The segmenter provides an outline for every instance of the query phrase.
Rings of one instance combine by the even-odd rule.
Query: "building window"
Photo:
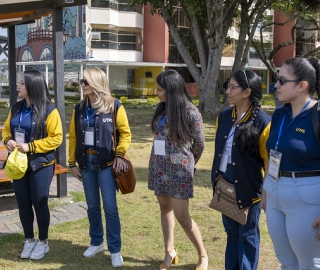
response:
[[[136,12],[142,14],[142,7],[140,6],[130,6],[129,1],[130,0],[91,0],[91,7],[108,8],[119,11],[132,12]]]
[[[273,43],[264,43],[263,46],[264,46],[265,56],[268,57],[269,57],[270,54],[273,48],[271,47],[273,47]],[[257,53],[255,48],[254,47],[250,47],[249,58],[252,59],[260,59],[260,55]]]
[[[186,28],[188,27],[187,22],[187,20],[185,14],[180,6],[176,6],[174,7],[175,17],[174,15],[175,22],[177,26],[178,27],[182,27]]]
[[[142,51],[141,36],[141,31],[137,33],[135,32],[106,29],[93,28],[92,31],[91,48],[113,49],[114,50],[129,50]]]
[[[300,30],[296,30],[296,56],[302,56],[306,53],[314,49],[316,45],[317,32],[313,31]]]

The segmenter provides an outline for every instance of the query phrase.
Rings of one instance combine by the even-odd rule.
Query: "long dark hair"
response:
[[[23,73],[24,77],[25,85],[28,96],[31,104],[35,112],[35,120],[38,134],[46,134],[46,127],[45,123],[46,119],[46,104],[52,103],[50,97],[47,85],[43,76],[39,71],[35,70],[28,70]]]
[[[170,69],[159,74],[156,79],[157,84],[161,87],[166,90],[166,103],[161,102],[157,107],[151,123],[151,127],[153,132],[155,132],[154,126],[154,122],[156,118],[164,111],[165,111],[167,118],[169,131],[168,135],[169,139],[173,142],[181,141],[186,142],[191,140],[192,136],[188,123],[187,104],[191,99],[189,95],[185,86],[185,82],[178,72],[174,70]]]
[[[295,58],[290,58],[286,60],[283,64],[289,66],[289,72],[294,76],[296,80],[301,81],[306,81],[308,84],[308,92],[312,95],[316,92],[319,99],[320,95],[320,72],[319,63],[317,59],[312,57],[310,58],[297,57]]]
[[[241,125],[236,131],[234,140],[236,144],[241,150],[246,152],[251,155],[257,155],[259,152],[259,145],[260,129],[256,127],[255,121],[261,106],[260,102],[262,98],[262,89],[261,80],[259,76],[254,72],[249,70],[245,71],[240,70],[233,74],[233,78],[242,89],[244,92],[247,88],[251,89],[250,99],[252,106],[252,110],[249,122]]]

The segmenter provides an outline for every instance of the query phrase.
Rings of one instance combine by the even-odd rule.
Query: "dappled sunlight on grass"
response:
[[[132,132],[132,141],[128,153],[136,172],[138,181],[135,192],[127,195],[117,194],[122,227],[122,252],[125,264],[124,270],[135,269],[144,270],[157,269],[164,257],[164,250],[160,219],[160,214],[158,202],[152,191],[147,189],[148,171],[148,164],[153,140],[150,124],[155,108],[126,108]],[[88,235],[89,227],[88,218],[56,225],[50,227],[49,238],[50,251],[43,259],[36,261],[18,259],[23,246],[23,234],[19,233],[0,237],[0,268],[12,270],[29,269],[92,269],[96,270],[105,269],[112,269],[109,251],[101,252],[91,259],[83,258],[82,254],[89,244],[90,240]],[[209,270],[224,270],[224,256],[226,241],[226,235],[223,227],[220,213],[209,208],[209,204],[212,198],[211,169],[214,152],[215,128],[215,120],[204,119],[205,128],[206,146],[202,156],[196,166],[196,172],[194,180],[194,198],[190,199],[190,214],[200,228],[205,246],[209,254]],[[176,221],[175,236],[175,246],[179,252],[179,265],[171,269],[194,270],[198,259],[197,252],[177,222]],[[261,249],[259,270],[267,270],[279,268],[268,233],[264,213],[262,213],[260,222],[261,236]],[[70,192],[73,202],[86,201],[83,192]],[[66,131],[69,132],[69,123],[73,106],[67,106],[66,111]],[[4,122],[9,109],[0,109],[0,124]]]

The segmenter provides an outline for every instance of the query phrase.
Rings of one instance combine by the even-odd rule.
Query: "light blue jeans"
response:
[[[88,209],[88,217],[90,224],[89,234],[91,238],[91,245],[97,246],[103,243],[103,228],[100,201],[100,191],[101,193],[102,199],[106,222],[106,236],[109,253],[116,253],[121,251],[121,229],[116,197],[116,186],[112,171],[112,167],[103,170],[99,170],[98,165],[98,161],[96,155],[87,155],[87,171],[81,171],[81,173]]]
[[[288,269],[292,270],[301,269],[320,269],[320,241],[316,240],[316,235],[320,227],[312,232],[312,225],[315,220],[320,214],[320,176],[312,177],[295,178],[287,177],[280,177],[277,182],[269,175],[265,178],[264,186],[267,196],[267,202],[266,213],[268,230],[273,243],[276,255],[281,264],[281,269]]]

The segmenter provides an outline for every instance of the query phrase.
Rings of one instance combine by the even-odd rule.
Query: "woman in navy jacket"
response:
[[[40,259],[49,251],[49,247],[47,239],[50,220],[50,214],[48,203],[50,185],[54,174],[56,150],[62,143],[63,135],[62,123],[59,112],[51,101],[48,89],[44,78],[40,72],[36,70],[27,70],[22,75],[17,89],[18,95],[22,100],[13,105],[9,112],[8,117],[4,124],[4,129],[2,133],[2,139],[6,147],[9,152],[13,151],[16,146],[20,152],[26,153],[28,157],[28,168],[26,173],[21,179],[13,181],[15,194],[18,205],[20,218],[26,239],[23,250],[19,257],[23,259]],[[39,234],[39,242],[34,238],[34,212],[35,210]]]
[[[90,258],[105,250],[103,222],[102,218],[100,197],[101,197],[106,223],[106,238],[109,252],[111,253],[111,263],[114,268],[122,267],[124,264],[121,249],[122,242],[121,237],[121,227],[116,195],[117,188],[113,173],[113,167],[118,172],[123,171],[127,171],[128,167],[123,159],[129,147],[131,140],[131,133],[126,112],[120,101],[112,97],[110,91],[107,77],[104,71],[98,68],[89,68],[84,71],[84,77],[81,81],[84,97],[75,107],[72,116],[70,124],[69,149],[69,158],[68,160],[71,172],[78,179],[82,181],[88,207],[88,217],[90,225],[89,234],[91,239],[90,244],[83,254],[84,257]],[[117,140],[118,144],[114,146],[113,137],[113,119],[115,122]]]
[[[234,74],[230,80],[229,86],[226,92],[229,103],[235,105],[222,111],[219,116],[216,123],[216,129],[215,152],[212,171],[212,183],[214,188],[219,173],[227,181],[234,184],[236,192],[239,209],[250,207],[246,224],[242,225],[236,221],[224,215],[221,215],[227,236],[227,245],[225,255],[225,269],[230,270],[242,270],[257,269],[259,256],[260,232],[259,233],[260,205],[259,203],[261,195],[264,173],[264,169],[268,159],[265,143],[269,132],[270,123],[270,118],[260,107],[260,101],[262,97],[261,81],[259,76],[251,71],[243,71],[239,70]]]

